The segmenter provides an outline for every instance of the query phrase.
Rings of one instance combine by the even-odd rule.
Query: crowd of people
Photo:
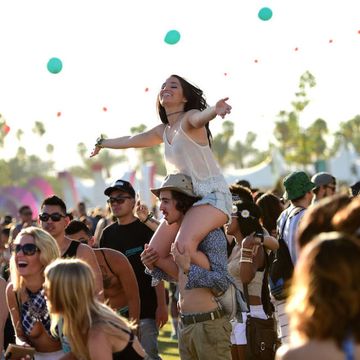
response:
[[[232,111],[227,98],[221,99],[213,106],[208,106],[201,90],[178,75],[172,75],[164,82],[159,93],[157,106],[161,124],[141,134],[111,139],[98,138],[91,156],[95,156],[104,148],[149,147],[164,143],[167,175],[159,187],[149,189],[158,201],[158,216],[139,200],[131,183],[119,178],[104,190],[108,205],[104,213],[98,208],[89,213],[83,201],[71,212],[61,197],[54,195],[43,200],[37,219],[33,219],[31,208],[26,204],[20,208],[18,222],[6,215],[1,223],[0,260],[0,350],[27,355],[34,353],[35,359],[52,360],[65,359],[161,359],[158,344],[159,331],[169,320],[169,302],[172,321],[172,337],[178,341],[179,355],[182,360],[225,359],[354,359],[360,357],[360,208],[359,182],[341,193],[336,178],[327,172],[319,172],[310,178],[304,171],[294,171],[283,177],[284,194],[266,189],[252,189],[248,181],[240,180],[234,184],[227,183],[211,151],[211,134],[208,123],[218,116],[223,118]],[[292,273],[274,280],[274,263],[280,264],[284,255]],[[254,319],[260,324],[272,324],[271,338],[261,332],[254,340],[250,327],[256,326]]]

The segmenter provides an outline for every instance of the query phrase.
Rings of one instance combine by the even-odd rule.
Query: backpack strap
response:
[[[283,223],[281,230],[279,234],[279,238],[282,238],[283,236],[284,231],[287,221],[302,211],[306,209],[302,207],[294,207],[287,215]]]

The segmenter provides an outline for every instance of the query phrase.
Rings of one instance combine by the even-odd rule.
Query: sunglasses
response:
[[[118,204],[123,204],[126,200],[127,199],[132,199],[132,197],[126,196],[121,196],[119,197],[109,197],[109,200],[108,198],[107,203],[112,205],[113,204],[117,203]]]
[[[31,256],[35,254],[36,252],[40,251],[38,247],[34,244],[30,243],[28,243],[23,245],[17,244],[13,244],[11,250],[11,251],[16,253],[17,255],[22,249],[23,254],[27,256]]]
[[[41,213],[43,214],[39,214],[39,219],[44,222],[46,222],[51,218],[52,221],[57,222],[61,220],[61,218],[65,218],[65,216],[59,213],[54,213],[50,214],[46,213]]]

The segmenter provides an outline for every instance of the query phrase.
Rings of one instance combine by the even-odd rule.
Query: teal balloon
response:
[[[59,73],[62,69],[62,61],[58,58],[54,57],[49,60],[47,64],[47,68],[49,72],[55,74]]]
[[[169,30],[165,36],[164,41],[168,44],[173,45],[179,42],[181,36],[179,32],[176,30]]]
[[[265,7],[259,10],[258,16],[261,20],[266,21],[270,20],[271,19],[273,14],[271,9],[267,7]]]

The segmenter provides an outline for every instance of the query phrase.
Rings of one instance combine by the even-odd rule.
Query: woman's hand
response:
[[[227,100],[230,98],[226,97],[228,98],[224,98],[218,101],[215,106],[215,113],[223,118],[228,114],[230,114],[232,108],[228,103],[227,105]]]
[[[100,152],[101,148],[100,146],[95,145],[93,150],[92,151],[90,155],[90,157],[94,157],[95,156]]]
[[[255,232],[245,237],[242,241],[242,248],[248,249],[252,249],[253,251],[253,256],[256,256],[258,249],[261,243],[261,239],[258,239],[260,238],[254,236],[255,234]]]
[[[153,270],[155,266],[154,265],[159,258],[159,256],[156,250],[148,246],[150,245],[146,244],[145,243],[144,250],[140,256],[142,263],[151,271]]]
[[[190,269],[191,262],[189,253],[185,250],[184,253],[181,253],[178,248],[177,243],[172,243],[171,248],[171,253],[173,257],[175,262],[178,266],[184,273],[188,273]]]

